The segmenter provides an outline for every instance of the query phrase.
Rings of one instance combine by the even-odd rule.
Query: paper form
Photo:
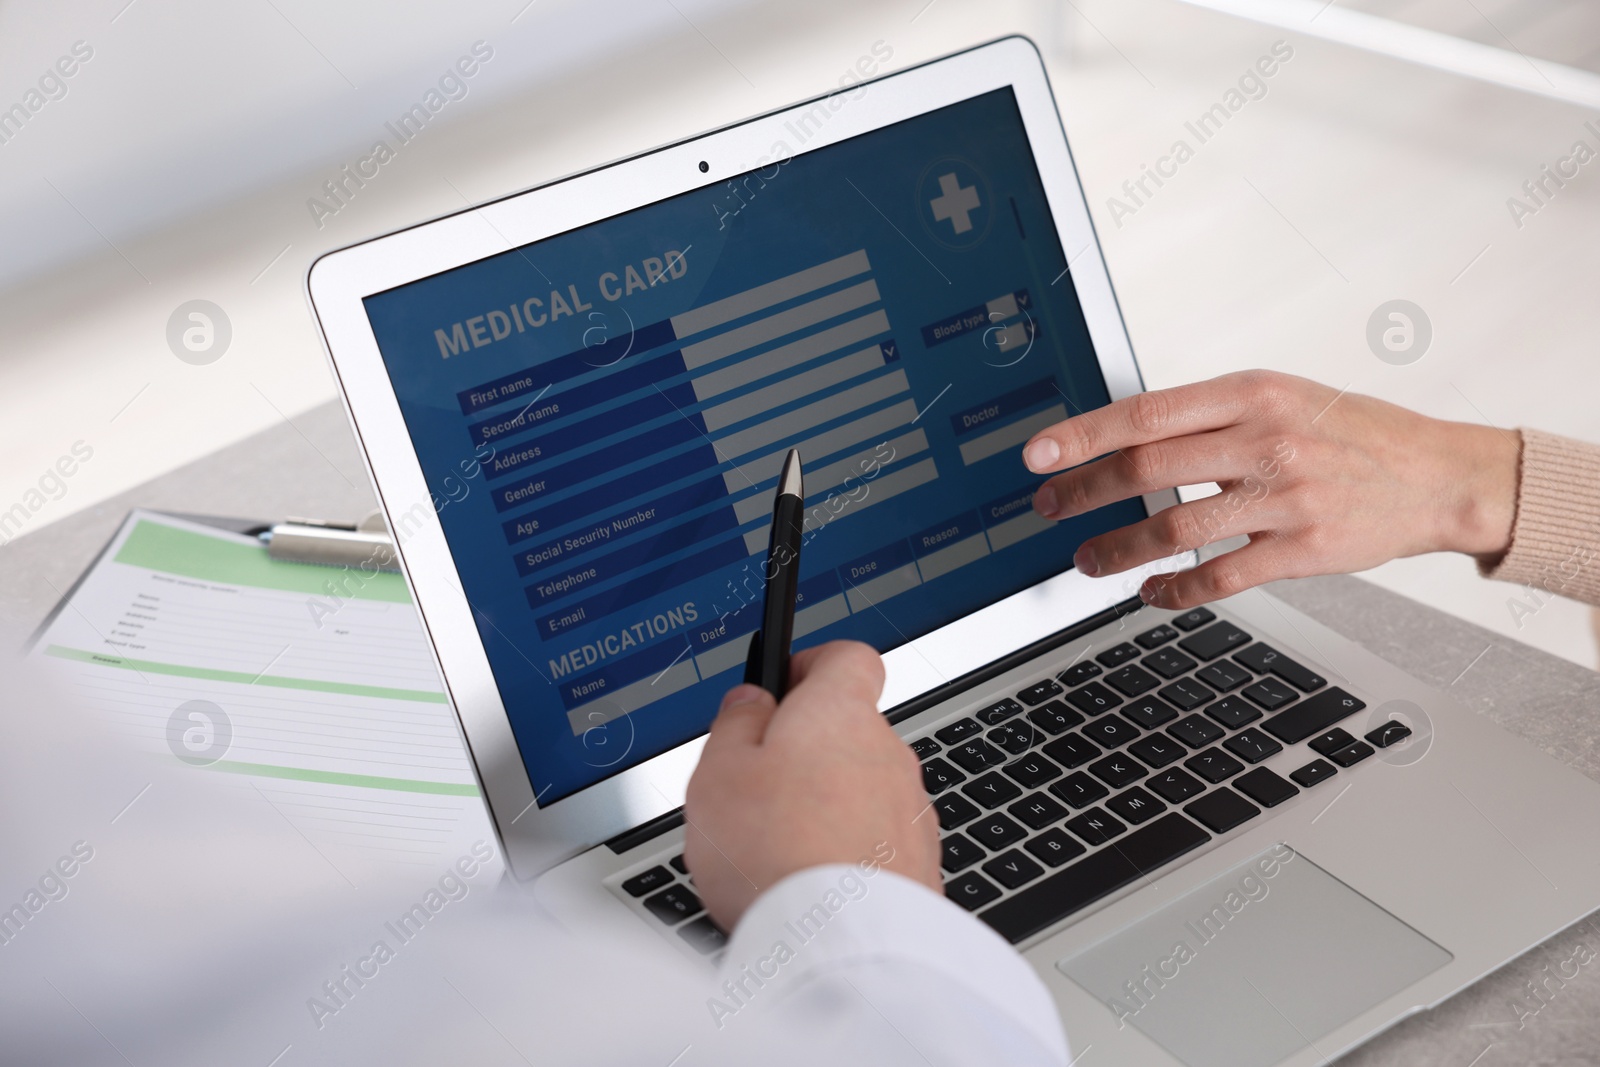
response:
[[[257,539],[145,511],[133,511],[102,557],[37,640],[31,652],[69,685],[81,701],[127,731],[152,758],[179,759],[201,773],[237,774],[242,788],[258,791],[345,875],[353,880],[367,863],[444,866],[474,839],[495,840],[458,729],[401,575],[273,561]]]

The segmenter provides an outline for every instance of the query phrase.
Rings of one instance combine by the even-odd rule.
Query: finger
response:
[[[825,646],[812,647],[792,654],[790,662],[789,683],[791,687],[798,685],[807,675]]]
[[[1139,393],[1057,423],[1036,434],[1023,449],[1024,462],[1034,473],[1047,473],[1073,466],[1117,450],[1173,437],[1219,429],[1237,422],[1251,409],[1257,391],[1248,371],[1169,389]]]
[[[1093,577],[1117,573],[1240,534],[1263,532],[1285,518],[1263,484],[1255,481],[1250,488],[1231,485],[1216,495],[1167,508],[1142,521],[1099,535],[1084,542],[1075,555],[1074,564],[1083,574]]]
[[[1207,482],[1227,482],[1249,473],[1252,461],[1247,454],[1248,443],[1244,434],[1236,430],[1222,430],[1130,447],[1054,477],[1039,488],[1033,499],[1035,511],[1049,519],[1063,519],[1126,499],[1179,486]]]
[[[776,708],[776,703],[766,690],[752,684],[741,684],[727,693],[712,724],[702,758],[713,755],[717,752],[759,745],[763,740]]]
[[[794,683],[779,708],[772,727],[775,732],[792,722],[802,729],[815,729],[818,723],[836,719],[841,715],[855,715],[868,708],[875,715],[877,702],[882,692],[885,677],[881,656],[869,646],[857,641],[834,641],[814,649],[801,665],[798,682]]]
[[[881,656],[870,646],[858,641],[836,640],[795,653],[791,658],[790,675],[790,691],[797,689],[816,671],[821,670],[832,682],[848,676],[878,688],[872,699],[881,693],[883,673]]]
[[[1275,533],[1253,536],[1251,543],[1239,549],[1219,555],[1195,568],[1171,575],[1148,579],[1140,591],[1141,598],[1154,606],[1174,610],[1184,610],[1229,596],[1268,582],[1283,578],[1304,576],[1308,572],[1303,565],[1303,555],[1287,537]]]

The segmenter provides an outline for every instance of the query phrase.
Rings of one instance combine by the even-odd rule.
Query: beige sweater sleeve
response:
[[[1511,582],[1593,604],[1600,604],[1600,446],[1523,428],[1518,497],[1510,547],[1504,558],[1490,566],[1480,564],[1480,572],[1490,578]]]

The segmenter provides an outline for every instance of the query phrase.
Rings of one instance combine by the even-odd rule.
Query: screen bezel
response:
[[[796,156],[1001,88],[1012,88],[1070,270],[1063,281],[1074,286],[1111,399],[1141,392],[1142,383],[1041,59],[1031,40],[1010,37],[568,178],[323,255],[307,271],[307,293],[355,434],[391,529],[404,530],[398,554],[505,851],[518,878],[528,878],[594,845],[681,806],[704,735],[542,807],[537,801],[421,468],[362,302],[368,296],[767,166],[778,141],[789,145],[784,123],[813,108],[828,107],[829,117],[802,147],[788,146]],[[888,710],[1130,598],[1138,587],[1126,574],[1091,580],[1071,568],[885,654],[888,680],[880,707]],[[1151,514],[1179,500],[1170,489],[1142,498]],[[1169,570],[1193,563],[1192,553],[1147,569]]]

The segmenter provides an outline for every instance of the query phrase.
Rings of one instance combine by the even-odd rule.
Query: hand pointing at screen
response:
[[[1517,497],[1519,450],[1516,435],[1490,427],[1432,419],[1373,398],[1339,391],[1305,379],[1273,372],[1247,371],[1175,388],[1137,394],[1046,428],[1024,445],[1023,460],[1035,474],[1058,473],[1038,488],[1033,507],[1046,518],[1063,519],[1145,493],[1215,480],[1222,494],[1176,505],[1139,522],[1092,538],[1079,547],[1074,563],[1090,577],[1113,574],[1241,534],[1250,542],[1180,574],[1147,579],[1140,597],[1161,608],[1183,609],[1281,578],[1363,570],[1395,558],[1437,551],[1458,551],[1492,564],[1509,547]]]

